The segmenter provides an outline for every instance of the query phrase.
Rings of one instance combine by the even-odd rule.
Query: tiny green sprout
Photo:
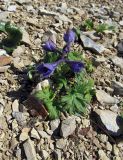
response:
[[[115,27],[111,25],[111,26],[107,24],[103,23],[101,25],[100,23],[97,27],[96,25],[96,29],[97,33],[102,33],[107,30],[115,30]]]
[[[84,26],[86,30],[92,30],[94,28],[94,24],[92,20],[90,19],[88,19],[84,21]]]

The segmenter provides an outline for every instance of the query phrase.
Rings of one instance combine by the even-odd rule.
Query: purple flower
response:
[[[68,44],[66,44],[63,49],[63,53],[69,53],[70,51],[70,43]]]
[[[66,60],[66,64],[67,62],[73,72],[77,72],[76,73],[81,71],[84,67],[84,64],[82,62],[78,61],[72,61]]]
[[[75,41],[75,32],[72,30],[68,29],[66,33],[64,35],[64,41],[67,43],[71,43]]]
[[[58,61],[53,63],[44,63],[37,66],[37,69],[40,74],[43,75],[44,78],[47,78],[53,74],[55,70],[59,63],[63,62],[65,60],[62,59]]]
[[[43,46],[43,49],[46,51],[54,52],[56,49],[56,45],[53,41],[49,39]]]

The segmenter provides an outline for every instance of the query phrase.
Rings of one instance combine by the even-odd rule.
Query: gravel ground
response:
[[[23,30],[23,39],[21,44],[12,54],[12,61],[6,70],[6,66],[0,66],[0,145],[0,160],[85,160],[123,160],[123,127],[117,122],[118,114],[122,111],[123,81],[123,45],[121,48],[122,52],[119,57],[118,51],[116,46],[123,38],[123,9],[122,0],[95,0],[71,0],[67,1],[45,0],[0,0],[0,21],[10,21],[15,24]],[[43,55],[43,51],[41,45],[47,38],[49,34],[53,34],[56,39],[57,43],[60,47],[64,45],[63,38],[64,33],[68,27],[79,26],[84,20],[89,18],[92,19],[96,25],[99,22],[115,25],[116,32],[105,32],[98,40],[91,37],[96,44],[99,43],[107,49],[102,53],[96,53],[91,50],[86,49],[83,45],[75,45],[72,49],[83,53],[88,57],[92,58],[95,69],[91,75],[95,81],[96,99],[89,107],[90,114],[84,117],[68,116],[52,121],[43,121],[38,117],[34,118],[29,115],[27,107],[24,103],[33,88],[27,80],[26,68],[30,65],[41,61]],[[97,116],[99,119],[95,121],[93,118]],[[95,113],[91,113],[92,109]],[[0,34],[0,39],[3,37]],[[100,120],[103,125],[100,125]],[[4,68],[4,72],[1,71]],[[94,117],[93,114],[97,114]]]

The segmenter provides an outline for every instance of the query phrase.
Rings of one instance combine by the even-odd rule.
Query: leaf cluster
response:
[[[19,30],[20,29],[10,24],[10,22],[4,23],[5,22],[0,22],[0,32],[4,32],[5,33],[7,37],[3,39],[1,43],[0,42],[0,46],[8,52],[12,52],[17,46],[21,40],[22,38],[22,32]]]

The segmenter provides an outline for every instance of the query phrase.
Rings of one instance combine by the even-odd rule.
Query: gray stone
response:
[[[58,11],[64,14],[67,12],[67,4],[64,2],[62,2],[58,8],[57,6],[57,11]]]
[[[0,103],[0,118],[3,114],[4,106]]]
[[[102,104],[112,105],[115,104],[119,103],[119,100],[118,99],[111,96],[104,91],[102,90],[97,90],[96,93],[96,97],[98,101]]]
[[[119,154],[119,150],[117,146],[116,145],[115,143],[113,146],[113,152],[115,156],[118,156]]]
[[[98,116],[98,124],[99,122],[101,126],[102,124],[102,128],[103,126],[109,133],[110,134],[114,136],[118,136],[122,134],[123,134],[123,124],[122,126],[123,122],[123,119],[117,114],[109,110],[102,110],[99,109],[95,110],[96,115],[94,116]]]
[[[12,52],[13,57],[19,57],[21,55],[25,52],[25,49],[23,47],[19,46],[13,51],[13,54]]]
[[[108,142],[106,142],[106,146],[107,150],[111,152],[112,150],[112,145]]]
[[[13,112],[19,112],[19,103],[17,99],[13,101],[15,102],[12,103],[12,108]]]
[[[56,143],[56,147],[59,149],[64,149],[66,146],[67,140],[65,139],[59,139]]]
[[[60,135],[63,137],[67,137],[72,134],[75,130],[76,128],[76,124],[75,117],[73,116],[71,117],[66,118],[68,119],[63,120],[61,126]]]
[[[31,133],[31,137],[36,139],[40,140],[40,137],[37,131],[33,128],[32,127]]]
[[[53,153],[55,157],[56,160],[61,160],[62,155],[61,150],[57,149],[53,152]]]
[[[42,150],[42,155],[44,159],[47,159],[49,157],[49,153],[45,150]]]
[[[21,42],[22,41],[24,43],[29,44],[27,45],[32,45],[31,40],[30,42],[30,37],[27,31],[23,28],[21,28],[22,34],[23,34]]]
[[[29,134],[30,128],[23,128],[20,135],[19,140],[23,142],[24,141],[28,139],[29,137],[28,132]]]
[[[35,150],[33,141],[32,141],[29,139],[25,141],[23,145],[26,157],[27,157],[27,160],[38,160],[36,157],[36,151]]]
[[[112,86],[114,90],[114,94],[118,95],[123,96],[123,84],[119,82],[115,81],[112,81]]]
[[[123,25],[123,21],[120,21],[119,23],[122,27]]]
[[[44,15],[51,16],[55,16],[59,15],[57,12],[49,11],[45,9],[41,8],[39,8],[39,14]]]
[[[7,71],[10,67],[10,65],[6,65],[8,66],[4,66],[0,67],[0,73],[3,73]]]
[[[55,119],[57,120],[53,120],[50,122],[51,130],[54,131],[59,127],[60,121],[59,119]]]
[[[123,54],[123,40],[122,40],[118,43],[117,47],[118,53]]]
[[[72,23],[72,22],[67,16],[63,15],[58,15],[60,16],[56,16],[55,19],[57,19],[59,21],[60,19],[60,21]]]
[[[93,40],[88,37],[84,35],[82,34],[84,33],[81,33],[80,38],[82,42],[84,47],[90,50],[92,50],[92,51],[97,53],[100,54],[106,50],[103,45],[95,43]]]
[[[28,4],[33,1],[31,0],[16,0],[16,2],[18,2],[20,4]]]
[[[17,11],[16,10],[16,5],[11,5],[8,7],[8,11],[13,12]]]
[[[87,36],[93,40],[99,40],[101,38],[96,36],[95,35],[96,31],[89,31],[85,32],[82,32],[83,35]]]
[[[111,59],[114,64],[120,68],[121,68],[121,71],[123,71],[123,58],[122,58],[115,56],[111,58]],[[122,51],[122,53],[123,53],[123,52]]]
[[[4,11],[5,12],[1,11],[3,12],[0,11],[0,21],[5,22],[7,22],[8,21],[9,13],[10,12]]]
[[[50,138],[50,136],[44,131],[38,130],[39,135],[43,138],[51,139]]]
[[[106,153],[102,150],[101,149],[98,151],[99,159],[102,160],[110,160],[106,155]]]
[[[26,122],[26,120],[22,112],[14,112],[16,111],[12,112],[12,116],[17,120],[18,124],[23,126]]]

